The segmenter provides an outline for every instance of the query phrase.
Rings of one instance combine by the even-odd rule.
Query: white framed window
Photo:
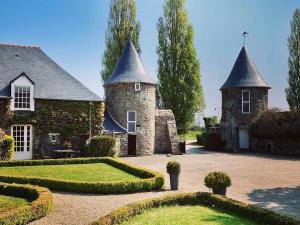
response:
[[[136,120],[137,116],[136,115],[136,111],[127,111],[127,129],[128,133],[136,133]]]
[[[140,83],[135,83],[135,91],[141,91],[141,87]]]
[[[33,96],[34,90],[34,85],[32,81],[24,74],[21,74],[18,78],[11,83],[11,94],[12,98],[11,105],[11,109],[12,111],[19,110],[34,111],[34,100]]]
[[[51,143],[55,144],[59,143],[60,138],[60,134],[58,133],[49,133],[49,138]]]
[[[248,90],[242,90],[242,113],[249,114],[250,114],[250,91]]]
[[[24,159],[31,159],[32,157],[32,125],[13,125],[11,128],[11,133],[15,140],[15,147],[14,152],[15,150],[14,158],[15,160]]]

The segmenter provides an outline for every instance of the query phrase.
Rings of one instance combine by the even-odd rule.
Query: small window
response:
[[[30,88],[31,87],[21,86],[15,86],[14,97],[14,107],[15,109],[24,110],[30,110],[31,93]]]
[[[242,113],[246,113],[249,114],[250,112],[250,91],[248,90],[243,90],[242,93]]]
[[[135,83],[135,91],[141,91],[141,88],[140,83]]]
[[[50,142],[54,144],[60,143],[59,142],[59,140],[60,134],[56,133],[49,133]]]
[[[134,111],[128,111],[127,114],[127,129],[128,133],[136,133],[136,112]]]

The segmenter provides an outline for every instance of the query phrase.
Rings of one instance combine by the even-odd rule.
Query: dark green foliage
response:
[[[213,150],[223,150],[225,146],[225,142],[222,139],[220,135],[217,131],[206,131],[201,134],[197,135],[197,142],[199,145],[203,145],[205,148]]]
[[[13,158],[14,153],[15,141],[13,137],[8,135],[5,135],[3,141],[1,149],[1,160],[7,161],[11,161]]]
[[[159,18],[157,25],[159,45],[157,49],[158,59],[158,74],[157,99],[158,106],[172,110],[175,116],[177,127],[184,133],[186,133],[192,125],[194,121],[194,116],[197,111],[203,111],[205,107],[205,103],[201,81],[200,68],[200,64],[197,58],[196,51],[194,45],[194,33],[192,25],[189,22],[187,12],[184,7],[185,0],[166,0],[164,8],[164,16]]]
[[[10,103],[10,99],[0,99],[0,128],[5,128],[9,125],[9,121],[11,117]]]
[[[287,100],[291,110],[300,110],[300,9],[296,9],[294,13],[293,18],[291,22],[291,33],[288,40],[289,55],[288,62],[289,70],[288,85],[289,85],[287,89],[286,90],[286,94]]]
[[[53,206],[53,197],[51,193],[48,189],[40,187],[28,185],[9,184],[5,183],[0,183],[0,194],[5,195],[17,197],[24,198],[31,202],[30,206],[21,206],[10,211],[0,213],[0,224],[10,225],[17,224],[26,224],[31,221],[42,217],[47,215],[51,210]]]
[[[5,132],[0,128],[0,147],[1,149],[1,145],[5,136]]]
[[[169,161],[167,164],[166,169],[167,167],[167,173],[174,175],[176,175],[180,174],[181,170],[181,166],[179,162],[175,161]]]
[[[111,136],[94,136],[87,141],[85,155],[89,157],[105,157],[107,156],[112,157],[116,157],[118,153],[117,150],[117,145],[116,147],[117,142],[116,138],[115,138]]]
[[[107,157],[101,158],[85,158],[63,159],[34,160],[25,160],[6,162],[0,162],[0,166],[26,166],[49,165],[75,164],[90,163],[106,163],[112,166],[139,177],[143,179],[139,180],[114,182],[76,182],[53,179],[31,177],[1,176],[0,177],[0,181],[4,182],[13,183],[32,184],[47,187],[53,190],[67,191],[83,193],[111,194],[114,193],[126,193],[144,191],[157,190],[162,188],[164,184],[164,177],[160,174],[155,172],[131,165],[119,160]]]
[[[149,209],[163,206],[184,205],[200,205],[214,208],[222,211],[249,219],[257,223],[264,225],[300,225],[300,221],[290,217],[276,213],[270,210],[257,207],[258,206],[250,205],[236,201],[235,200],[218,195],[211,195],[213,194],[202,192],[204,193],[198,192],[200,193],[194,193],[170,195],[165,196],[157,198],[145,200],[138,202],[129,204],[118,209],[90,224],[93,225],[114,225],[122,223],[130,218],[140,214],[144,211]]]
[[[249,129],[250,136],[254,138],[266,138],[275,139],[280,138],[295,139],[299,140],[300,128],[300,111],[289,111],[283,112],[276,108],[275,108],[264,111],[255,118],[251,122]]]
[[[206,176],[204,180],[205,184],[208,188],[211,188],[215,190],[220,190],[227,187],[231,186],[231,180],[229,176],[226,173],[222,172],[212,172],[207,175]]]
[[[203,119],[205,124],[205,128],[208,129],[210,127],[214,126],[219,123],[219,120],[217,116],[212,116],[210,117],[204,117]]]
[[[126,42],[131,38],[132,41],[139,54],[140,52],[139,39],[140,27],[140,23],[136,21],[136,7],[135,0],[112,0],[110,6],[110,11],[108,19],[108,25],[106,33],[106,48],[103,55],[102,64],[103,67],[101,73],[102,80],[106,81],[112,73],[124,49]]]

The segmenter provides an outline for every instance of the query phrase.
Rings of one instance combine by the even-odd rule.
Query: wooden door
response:
[[[134,155],[135,157],[136,153],[136,135],[132,135],[128,134],[128,155]]]

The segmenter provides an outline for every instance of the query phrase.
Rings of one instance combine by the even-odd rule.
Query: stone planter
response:
[[[224,196],[226,196],[226,189],[228,188],[225,187],[223,188],[217,188],[219,189],[212,188],[213,194],[218,194]]]
[[[169,174],[170,178],[170,182],[171,190],[178,190],[179,182],[179,174]]]

